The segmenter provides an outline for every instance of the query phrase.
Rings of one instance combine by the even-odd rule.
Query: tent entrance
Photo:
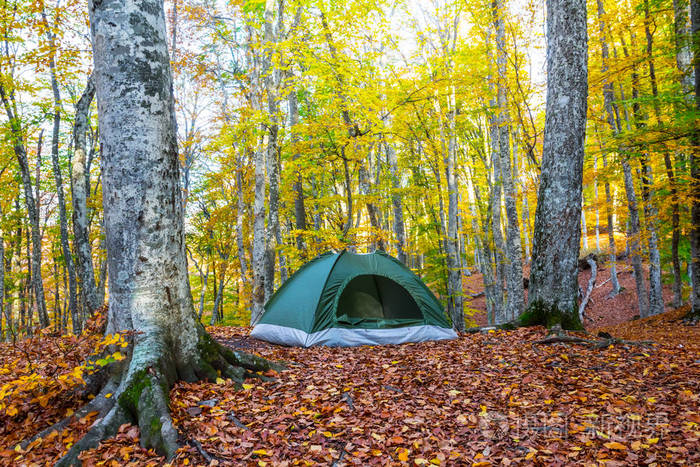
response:
[[[423,315],[417,303],[406,289],[394,281],[383,276],[367,274],[358,276],[349,281],[339,297],[337,308],[337,322],[342,325],[374,328],[375,327],[384,327],[405,326],[411,322],[422,323]]]

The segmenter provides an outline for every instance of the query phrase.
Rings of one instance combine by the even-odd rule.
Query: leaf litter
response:
[[[700,463],[700,392],[700,328],[682,324],[683,309],[605,329],[616,338],[656,341],[652,347],[615,345],[602,349],[560,343],[541,346],[531,344],[547,335],[543,327],[467,335],[455,341],[354,348],[290,348],[272,345],[248,337],[249,328],[212,327],[207,330],[225,344],[287,363],[287,369],[278,374],[268,373],[237,388],[229,379],[208,383],[179,383],[170,391],[171,411],[183,445],[171,465],[565,465],[691,465]],[[72,422],[63,432],[36,441],[23,450],[16,445],[77,408],[84,402],[76,392],[55,393],[43,407],[38,397],[2,401],[6,409],[0,410],[0,464],[39,465],[50,464],[83,435],[97,414]],[[43,335],[18,344],[0,344],[0,385],[31,374],[58,375],[81,362],[101,337],[56,337]],[[166,461],[138,445],[138,428],[124,424],[116,437],[81,455],[84,465],[161,465]]]

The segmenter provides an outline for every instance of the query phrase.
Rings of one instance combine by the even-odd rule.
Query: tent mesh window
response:
[[[376,275],[359,275],[351,280],[346,286],[339,297],[337,309],[338,320],[342,322],[356,323],[360,321],[369,320],[421,320],[423,316],[416,302],[406,289],[391,279]]]

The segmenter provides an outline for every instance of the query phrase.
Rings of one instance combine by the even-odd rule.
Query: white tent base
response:
[[[270,324],[257,324],[250,333],[251,337],[282,345],[304,347],[318,346],[323,345],[333,347],[348,347],[366,345],[376,345],[399,344],[414,342],[432,341],[450,339],[455,339],[459,337],[453,329],[430,325],[415,326],[381,329],[345,328],[330,328],[310,334],[298,329]]]

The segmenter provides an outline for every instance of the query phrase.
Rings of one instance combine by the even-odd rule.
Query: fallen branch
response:
[[[543,345],[557,343],[568,343],[583,344],[591,346],[594,349],[600,349],[609,347],[611,345],[615,345],[644,346],[646,347],[654,345],[654,341],[629,341],[611,337],[612,338],[598,339],[590,339],[564,334],[555,334],[540,340],[534,341],[532,345]]]
[[[215,460],[220,460],[214,456],[210,454],[205,450],[200,442],[195,439],[191,439],[189,442],[190,445],[196,448],[200,455],[205,459],[207,463],[210,463]]]
[[[597,273],[597,264],[593,255],[588,255],[586,259],[589,266],[591,270],[591,275],[589,279],[586,294],[584,295],[578,310],[579,318],[580,322],[583,323],[585,314],[585,308],[589,300],[594,286],[596,281]]]
[[[389,385],[382,385],[382,387],[388,390],[399,393],[403,393],[404,392],[402,389]]]

